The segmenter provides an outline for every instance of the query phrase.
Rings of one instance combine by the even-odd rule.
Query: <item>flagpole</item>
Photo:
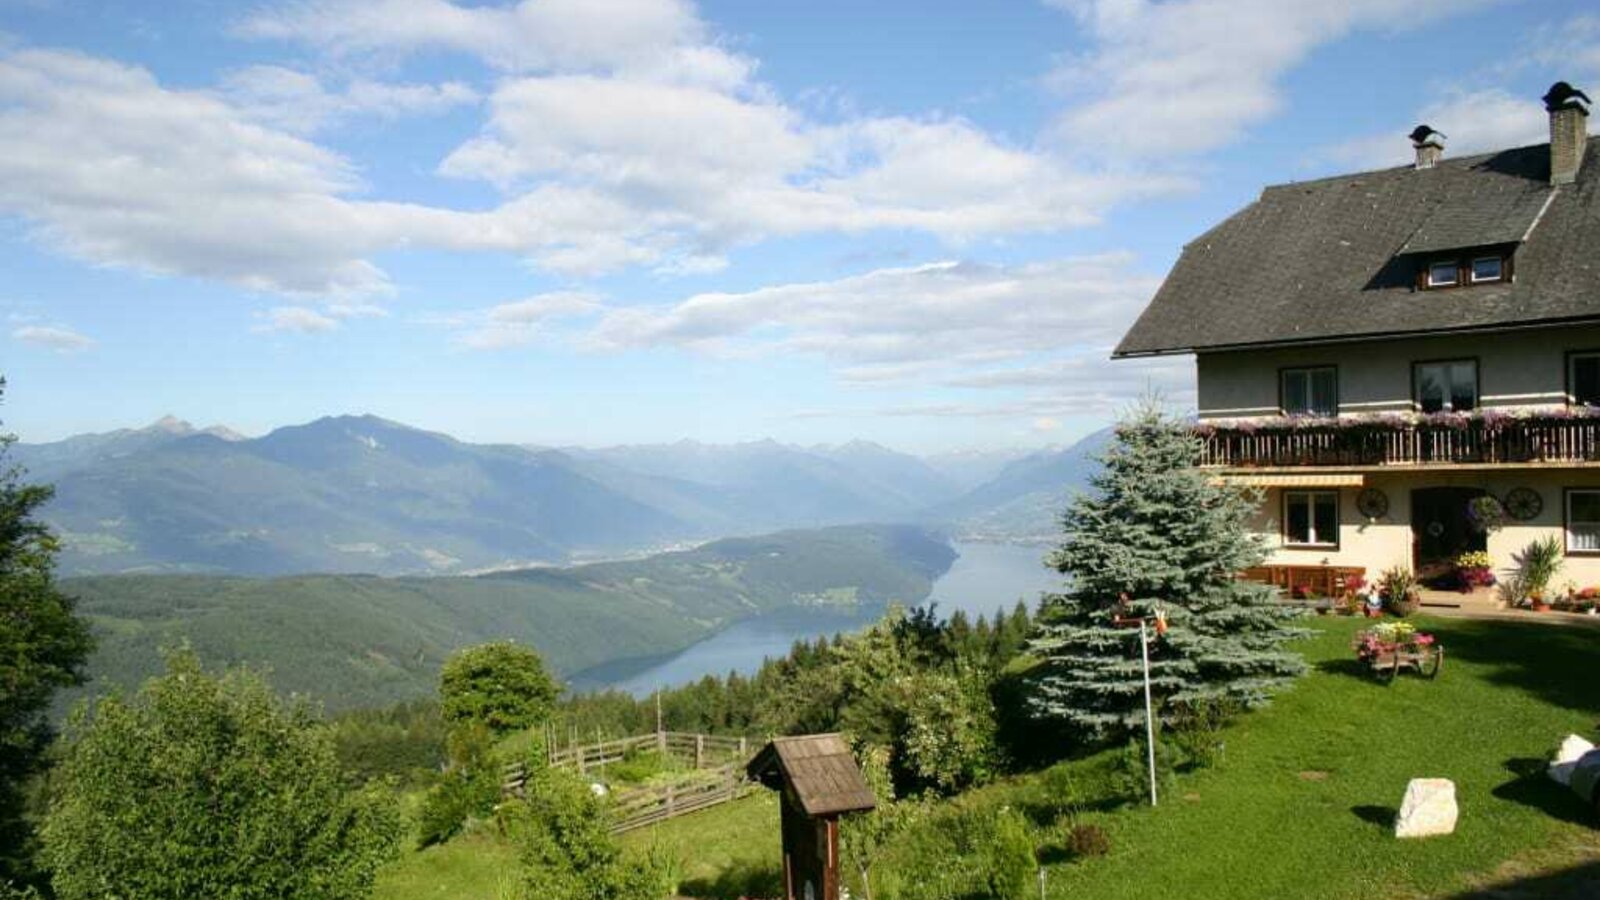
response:
[[[1158,805],[1155,742],[1148,633],[1147,622],[1141,617],[1140,622],[1141,648],[1142,653],[1147,734],[1147,748],[1151,803],[1153,807]]]

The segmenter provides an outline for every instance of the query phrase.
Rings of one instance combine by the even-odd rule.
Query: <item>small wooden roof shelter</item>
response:
[[[875,807],[875,795],[865,780],[845,740],[838,733],[776,738],[759,752],[746,767],[749,777],[774,790],[784,791],[786,785],[805,815],[816,818],[836,816],[843,813],[870,810]]]

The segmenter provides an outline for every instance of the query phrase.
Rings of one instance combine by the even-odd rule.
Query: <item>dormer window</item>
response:
[[[1425,290],[1444,289],[1510,281],[1512,261],[1508,252],[1492,252],[1486,255],[1426,261],[1418,273],[1418,287]]]
[[[1455,261],[1431,263],[1426,271],[1426,287],[1431,288],[1454,287],[1459,284],[1459,264]]]

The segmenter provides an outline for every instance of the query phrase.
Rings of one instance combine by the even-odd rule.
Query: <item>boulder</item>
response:
[[[1395,826],[1395,837],[1400,838],[1416,838],[1452,834],[1459,816],[1454,783],[1447,779],[1413,779],[1409,784]]]
[[[1578,761],[1596,749],[1594,744],[1575,734],[1567,737],[1560,746],[1553,761],[1549,765],[1547,770],[1550,778],[1563,786],[1570,786],[1573,772]]]

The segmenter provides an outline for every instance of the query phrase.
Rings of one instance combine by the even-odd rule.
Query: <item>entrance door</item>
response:
[[[1415,567],[1420,577],[1428,577],[1438,573],[1462,553],[1487,550],[1486,534],[1475,526],[1469,513],[1469,502],[1487,492],[1479,488],[1438,487],[1413,490],[1411,496]]]

